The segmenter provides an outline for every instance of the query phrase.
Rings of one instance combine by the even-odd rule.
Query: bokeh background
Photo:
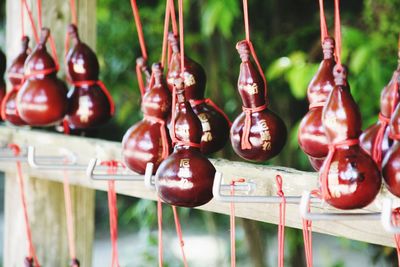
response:
[[[287,166],[302,170],[312,171],[309,163],[297,145],[297,129],[302,116],[307,112],[308,104],[305,97],[308,84],[317,69],[322,56],[320,44],[319,9],[317,0],[249,0],[251,38],[267,78],[270,107],[284,119],[289,130],[288,142],[280,155],[266,164]],[[398,63],[397,50],[398,35],[400,31],[400,0],[354,0],[341,2],[342,32],[343,47],[342,60],[349,67],[351,91],[361,110],[364,128],[377,120],[380,91],[389,80]],[[241,103],[236,88],[240,59],[235,48],[235,43],[244,38],[244,30],[241,0],[185,0],[185,53],[203,65],[207,74],[207,96],[214,100],[232,120],[240,113]],[[101,77],[110,90],[116,103],[117,110],[115,118],[105,127],[94,133],[95,137],[119,141],[130,126],[142,118],[140,111],[140,95],[135,73],[135,59],[141,54],[130,5],[128,0],[97,0],[97,52],[101,66]],[[155,266],[157,258],[156,210],[153,202],[125,197],[119,197],[121,237],[121,266]],[[229,266],[229,220],[227,216],[180,208],[181,217],[192,266]],[[397,266],[395,249],[316,234],[314,244],[315,266]],[[245,220],[238,220],[237,250],[238,266],[276,266],[276,240],[277,226]],[[138,1],[150,62],[160,60],[165,1],[157,0]],[[100,191],[97,195],[95,257],[101,254],[103,258],[96,257],[94,267],[109,266],[104,258],[109,252],[106,195]],[[286,236],[286,266],[304,266],[302,233],[297,230],[288,228]],[[165,222],[167,240],[173,249],[166,256],[166,266],[181,266],[175,238],[171,212],[165,208]],[[324,1],[329,31],[333,34],[333,1]],[[0,44],[4,49],[4,0],[0,1]],[[212,156],[239,160],[228,144],[225,149]]]

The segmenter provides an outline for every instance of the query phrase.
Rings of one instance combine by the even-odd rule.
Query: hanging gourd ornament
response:
[[[241,41],[236,46],[242,62],[240,66],[240,71],[238,81],[238,90],[243,103],[243,111],[235,120],[231,128],[231,141],[234,151],[241,157],[247,160],[262,162],[270,159],[277,155],[282,149],[286,141],[287,132],[286,127],[282,119],[269,109],[266,96],[266,86],[259,72],[250,60],[250,49],[247,41]]]
[[[6,57],[4,53],[0,50],[0,104],[3,99],[6,93],[6,85],[3,77],[6,70]]]
[[[68,69],[68,75],[73,85],[72,89],[68,93],[68,99],[70,104],[70,108],[66,118],[71,129],[84,129],[97,127],[107,122],[112,116],[114,112],[114,106],[113,101],[107,90],[103,84],[99,79],[99,65],[97,57],[90,47],[80,40],[76,26],[72,24],[68,28],[68,33],[73,42],[73,46],[69,51],[66,58]]]
[[[2,118],[12,124],[17,126],[26,125],[26,121],[22,120],[18,112],[16,104],[16,99],[18,92],[21,87],[24,80],[24,65],[26,60],[28,56],[28,49],[29,39],[26,35],[22,39],[22,48],[20,53],[14,60],[8,70],[8,79],[12,85],[12,89],[7,93],[3,100],[1,107],[1,114]]]
[[[298,132],[298,142],[301,149],[307,154],[314,169],[318,170],[321,164],[328,153],[328,141],[325,135],[324,129],[322,125],[322,111],[330,92],[334,86],[333,69],[335,62],[333,55],[334,51],[334,40],[330,36],[324,39],[322,46],[324,57],[317,72],[309,84],[307,92],[307,96],[310,104],[308,113],[305,115],[300,124]]]
[[[123,158],[126,165],[132,170],[143,175],[146,169],[146,165],[149,161],[154,164],[154,171],[156,171],[159,164],[168,156],[171,149],[171,141],[169,136],[166,122],[171,110],[171,94],[166,84],[163,74],[163,70],[161,64],[157,63],[152,66],[154,81],[151,87],[143,97],[142,104],[142,109],[144,116],[143,120],[135,124],[127,131],[122,140],[123,154]]]
[[[391,79],[381,92],[380,103],[380,109],[379,118],[377,122],[369,127],[361,134],[360,139],[361,145],[366,152],[371,155],[379,167],[382,167],[382,162],[392,143],[389,137],[389,125],[390,119],[399,102],[399,84],[398,80],[400,76],[400,37],[399,39],[398,62],[398,67],[394,72]]]
[[[204,154],[210,154],[222,149],[225,145],[229,137],[230,122],[226,115],[209,99],[205,99],[204,97],[206,81],[206,75],[202,66],[190,58],[185,56],[184,60],[185,66],[185,70],[183,74],[185,86],[185,97],[190,103],[193,110],[200,120],[202,124],[201,152]],[[177,37],[170,33],[168,37],[169,43],[172,49],[172,53],[167,76],[167,81],[169,89],[173,89],[175,79],[179,78],[181,73],[180,58],[180,54]]]
[[[389,126],[390,132],[389,136],[394,142],[390,149],[388,151],[386,156],[383,161],[382,169],[382,173],[384,180],[386,186],[391,193],[400,198],[400,181],[398,176],[400,172],[400,105],[397,105],[390,122]],[[400,83],[400,77],[398,77],[397,83]]]
[[[32,126],[49,126],[59,123],[63,118],[68,110],[67,93],[67,88],[63,81],[57,78],[56,74],[58,67],[51,55],[46,51],[46,43],[50,35],[49,29],[43,27],[40,40],[33,52],[28,57],[25,64],[25,81],[22,86],[17,95],[17,110],[23,120]]]
[[[177,114],[172,119],[172,132],[171,136],[175,137],[175,144],[173,153],[161,163],[156,174],[156,188],[158,193],[162,200],[169,204],[176,206],[189,207],[195,207],[208,203],[212,198],[212,187],[216,170],[212,164],[200,151],[200,144],[202,133],[202,126],[200,121],[194,112],[190,104],[186,99],[183,81],[182,79],[175,79],[177,103]]]
[[[381,177],[377,166],[373,160],[359,145],[358,139],[361,132],[361,116],[357,105],[353,99],[350,92],[347,81],[347,69],[341,66],[336,65],[333,71],[335,86],[332,90],[323,111],[322,120],[326,135],[329,142],[329,152],[321,169],[320,174],[320,178],[322,197],[331,205],[340,209],[350,209],[363,208],[372,202],[378,193],[381,185]]]

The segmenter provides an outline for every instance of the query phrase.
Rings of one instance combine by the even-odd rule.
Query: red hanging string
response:
[[[137,30],[139,42],[142,54],[142,56],[146,61],[148,57],[145,42],[142,25],[141,22],[139,12],[137,5],[136,0],[131,0],[131,5],[134,18],[136,26],[137,26]]]
[[[140,65],[136,64],[136,67],[135,68],[138,81],[139,87],[139,88],[142,98],[145,93],[145,85],[144,85],[142,73]]]
[[[178,237],[180,245],[183,261],[184,267],[188,267],[188,265],[186,257],[184,248],[184,244],[182,232],[180,223],[178,214],[175,206],[172,206],[174,218],[176,230]]]
[[[176,16],[175,11],[174,0],[166,0],[169,1],[169,6],[171,18],[172,28],[174,35],[178,35],[178,30]]]
[[[33,261],[35,267],[40,267],[40,265],[37,257],[32,239],[32,234],[30,226],[28,213],[25,193],[24,178],[23,178],[21,162],[17,160],[16,164],[17,170],[17,177],[19,188],[22,207],[23,212],[27,238],[28,244],[28,252],[29,254],[26,260],[30,262]],[[16,144],[10,144],[9,147],[13,152],[15,156],[19,156],[21,151],[19,146]]]
[[[163,39],[162,47],[161,64],[163,68],[165,65],[165,60],[167,51],[168,39],[168,34],[170,15],[171,12],[170,12],[169,8],[171,0],[167,0],[166,3],[166,8],[164,24]]]
[[[179,28],[180,46],[180,51],[181,69],[181,78],[184,79],[184,74],[185,70],[184,59],[185,56],[184,51],[184,29],[183,10],[183,0],[178,0],[178,5],[179,23]]]
[[[69,1],[70,5],[71,16],[72,24],[74,24],[76,27],[77,25],[77,16],[76,7],[75,0],[71,0]]]
[[[87,86],[98,85],[103,92],[106,96],[110,104],[110,112],[112,116],[115,112],[115,104],[111,95],[108,90],[104,84],[101,80],[88,80],[86,81],[76,81],[72,82],[73,85],[79,87],[83,86]]]
[[[159,267],[162,267],[163,265],[163,247],[162,228],[162,203],[160,198],[158,196],[157,205],[157,210],[158,228],[158,257]]]
[[[335,0],[334,2],[335,10],[335,41],[336,43],[335,48],[336,50],[335,55],[337,64],[339,68],[338,69],[339,73],[342,68],[341,59],[341,31],[340,12],[340,5],[339,0]]]
[[[278,186],[277,195],[282,198],[282,202],[279,205],[279,217],[278,236],[278,267],[284,267],[284,251],[285,231],[286,209],[286,200],[282,187],[283,183],[281,175],[277,175],[276,178],[277,188]]]
[[[42,20],[42,2],[41,0],[37,0],[37,9],[38,21],[38,25],[40,31],[43,27]]]
[[[110,231],[110,235],[112,247],[112,256],[111,267],[119,267],[118,252],[118,243],[117,245],[118,237],[118,219],[117,198],[115,188],[115,181],[111,179],[108,183],[108,199],[109,213]],[[112,175],[115,174],[119,166],[123,166],[123,164],[116,161],[112,160],[110,161],[102,162],[101,165],[108,166],[108,174]]]
[[[199,105],[203,103],[205,103],[211,106],[221,114],[227,121],[229,125],[230,128],[232,124],[232,123],[228,117],[223,110],[216,105],[210,98],[204,98],[206,99],[194,100],[190,100],[191,106],[193,107]]]
[[[324,0],[319,0],[320,14],[320,21],[321,39],[321,45],[325,39],[326,38],[328,37],[328,32],[327,28],[326,19],[324,11]]]
[[[33,17],[33,15],[28,5],[26,0],[21,0],[24,5],[27,12],[33,34],[34,38],[37,44],[38,42],[39,44],[39,37],[35,24]]]
[[[398,266],[400,267],[400,234],[395,234],[394,237],[395,242],[396,246],[397,255],[398,259]],[[392,220],[394,224],[398,226],[400,222],[400,208],[397,208],[393,210]]]
[[[312,221],[304,219],[302,220],[303,228],[303,232],[304,246],[306,259],[306,263],[307,267],[312,267],[313,265],[312,246]]]
[[[359,144],[359,139],[349,139],[338,143],[329,145],[329,151],[327,156],[324,162],[322,169],[323,170],[320,175],[321,193],[324,199],[330,199],[331,197],[330,191],[329,188],[329,181],[328,177],[331,163],[334,155],[337,149],[336,148],[353,146]]]

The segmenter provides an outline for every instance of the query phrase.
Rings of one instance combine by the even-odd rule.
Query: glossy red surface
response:
[[[161,127],[163,128],[167,136],[168,148],[168,154],[171,152],[172,148],[171,142],[166,125],[166,119],[170,113],[171,109],[171,95],[164,80],[161,64],[153,64],[154,84],[143,97],[142,104],[142,108],[144,115],[144,119],[131,127],[128,130],[125,134],[122,141],[123,152],[123,160],[130,169],[134,171],[142,174],[145,172],[146,164],[151,161],[154,165],[154,174],[163,159],[163,143],[161,131]],[[164,125],[159,124],[161,120]]]
[[[209,160],[201,153],[199,148],[192,145],[191,143],[200,144],[202,133],[202,127],[199,119],[193,111],[189,102],[185,99],[182,80],[178,79],[176,81],[177,90],[178,110],[174,126],[176,135],[177,143],[175,144],[174,151],[169,157],[162,162],[157,171],[156,176],[156,185],[157,191],[162,200],[171,205],[187,207],[194,207],[202,205],[208,202],[212,199],[212,187],[216,170]]]
[[[334,40],[328,36],[322,44],[324,57],[317,72],[309,84],[307,92],[307,96],[310,104],[310,108],[308,112],[301,121],[298,132],[298,142],[301,149],[309,156],[317,158],[325,157],[328,153],[328,141],[325,135],[321,120],[323,105],[326,101],[334,85],[333,70],[335,63],[333,56],[334,46]],[[312,106],[318,103],[321,105]]]
[[[364,207],[373,201],[380,190],[381,182],[381,178],[380,173],[376,164],[373,160],[358,144],[348,145],[342,143],[352,140],[358,140],[361,130],[361,116],[357,105],[351,95],[347,82],[347,69],[339,71],[336,66],[334,69],[335,86],[331,92],[323,112],[322,119],[328,140],[333,145],[337,148],[327,156],[333,154],[332,161],[326,160],[320,172],[322,185],[327,184],[327,189],[331,196],[323,195],[324,199],[331,205],[340,209],[354,209]],[[343,145],[337,146],[340,143]]]
[[[0,102],[1,104],[6,93],[6,86],[5,82],[3,78],[6,68],[6,57],[4,53],[0,50]],[[0,117],[0,122],[2,119],[2,117]]]
[[[315,158],[308,156],[307,156],[309,161],[311,165],[314,170],[319,171],[321,168],[324,162],[325,158]]]
[[[243,149],[241,145],[243,136],[243,130],[246,118],[244,111],[235,119],[231,128],[230,135],[232,146],[236,154],[245,159],[259,162],[268,160],[279,154],[286,142],[287,132],[285,124],[279,116],[267,108],[263,109],[265,110],[252,112],[251,117],[251,124],[249,138],[251,145],[251,149]],[[236,45],[242,61],[238,81],[238,88],[244,107],[249,108],[256,108],[265,105],[267,102],[264,83],[260,74],[253,64],[250,60],[250,52],[247,42],[243,41]]]
[[[77,29],[75,25],[70,25],[68,28],[69,37],[72,39],[73,45],[68,52],[66,58],[68,69],[68,74],[73,84],[73,86],[68,93],[68,99],[70,107],[66,118],[71,129],[85,129],[97,127],[107,122],[112,117],[111,102],[99,84],[93,83],[99,79],[99,64],[96,56],[92,49],[80,40]]]
[[[2,103],[2,113],[5,117],[3,119],[9,122],[14,125],[19,126],[26,125],[26,123],[20,116],[17,110],[16,101],[16,99],[19,88],[15,87],[13,87],[6,95]]]
[[[378,133],[380,128],[385,126],[383,139],[381,145],[377,148],[382,150],[382,158],[384,158],[388,150],[392,143],[389,137],[389,125],[382,125],[382,122],[378,120],[376,123],[370,126],[365,130],[363,132],[360,137],[360,142],[362,147],[368,154],[373,155],[373,149],[377,140]],[[380,102],[380,109],[381,115],[389,119],[390,119],[399,101],[399,96],[398,85],[396,85],[398,79],[400,75],[400,66],[393,74],[392,78],[389,82],[383,89],[381,93]]]
[[[68,109],[67,95],[67,88],[65,84],[56,77],[56,65],[52,57],[48,53],[46,49],[46,43],[50,33],[49,29],[43,28],[41,39],[33,52],[28,57],[25,64],[25,75],[27,78],[23,84],[17,95],[17,109],[22,119],[32,126],[48,126],[56,124],[62,120]],[[42,73],[51,69],[51,74]]]

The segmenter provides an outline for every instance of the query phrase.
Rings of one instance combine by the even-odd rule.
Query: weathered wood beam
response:
[[[87,164],[91,158],[96,157],[102,160],[111,159],[120,159],[121,151],[121,143],[94,139],[60,135],[52,133],[19,129],[12,129],[5,127],[0,127],[0,141],[14,142],[23,145],[35,145],[39,153],[43,155],[57,155],[59,148],[67,148],[78,155],[80,163]],[[267,195],[275,195],[276,190],[275,177],[279,173],[283,178],[283,190],[287,196],[300,196],[304,190],[314,189],[317,185],[317,174],[313,173],[300,171],[284,167],[263,166],[241,162],[235,162],[219,159],[212,160],[217,170],[223,173],[226,179],[242,177],[254,180],[257,185],[256,193]],[[313,231],[381,245],[394,246],[393,237],[384,231],[379,221],[318,221],[313,223]],[[279,219],[279,207],[275,204],[236,204],[236,216],[276,224]],[[156,193],[147,189],[142,182],[117,181],[116,185],[117,193],[144,199],[156,200]],[[93,181],[86,177],[85,172],[71,172],[71,183],[81,186],[102,190],[107,190],[107,182],[101,181]],[[58,181],[62,180],[61,171],[40,171],[32,169],[25,165],[25,173],[43,179]],[[289,227],[302,228],[298,205],[288,204],[286,220]],[[208,211],[229,214],[229,204],[213,201],[199,208]],[[393,198],[386,190],[382,190],[376,201],[363,211],[378,211],[383,197],[392,197],[397,205],[399,200]],[[15,171],[11,163],[0,163],[0,169],[9,172]],[[313,210],[317,212],[331,211],[331,208],[314,205]]]

